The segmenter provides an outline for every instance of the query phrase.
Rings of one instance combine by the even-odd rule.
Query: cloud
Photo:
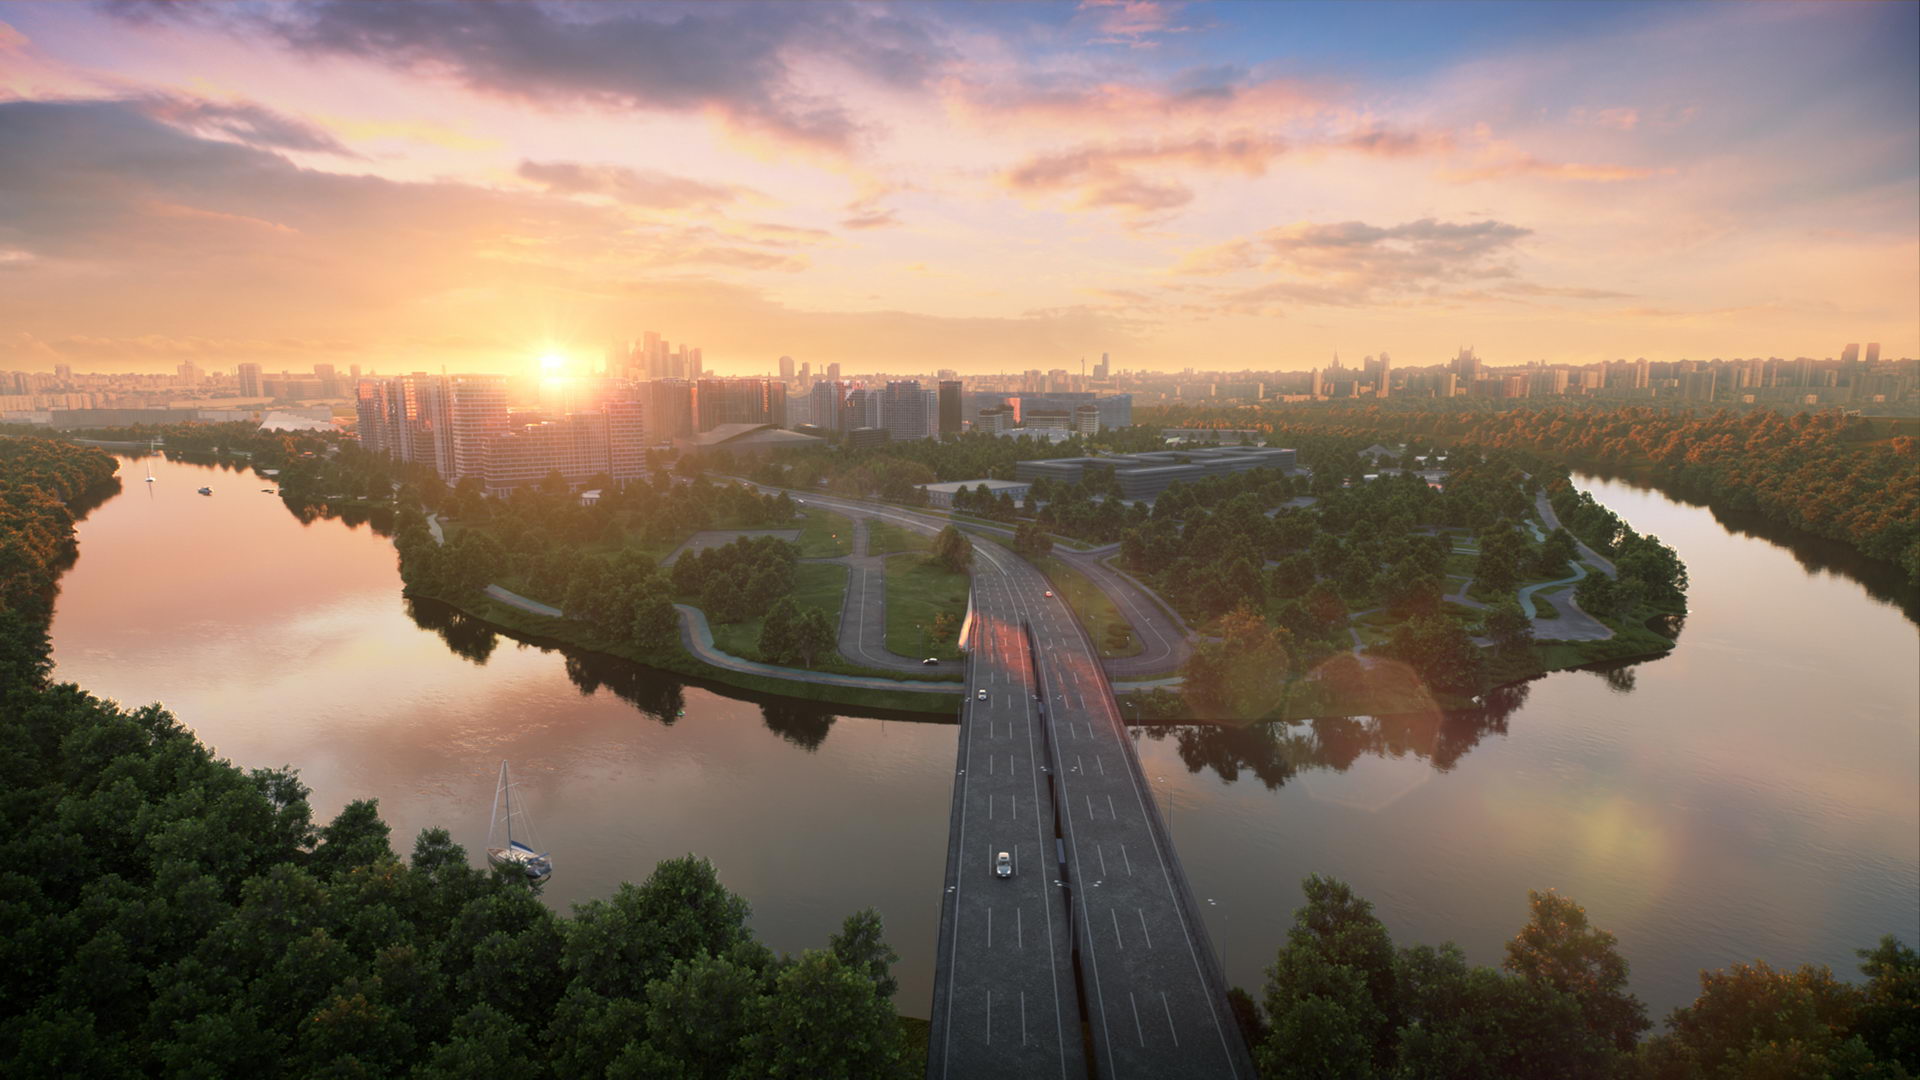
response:
[[[1002,185],[1019,193],[1079,192],[1077,206],[1095,208],[1115,208],[1139,214],[1175,209],[1193,200],[1193,191],[1176,182],[1143,176],[1147,169],[1175,168],[1258,177],[1264,175],[1274,161],[1291,153],[1338,150],[1385,156],[1401,156],[1442,151],[1450,142],[1443,136],[1367,126],[1335,137],[1312,136],[1302,143],[1259,132],[1241,132],[1222,136],[1202,134],[1167,140],[1142,140],[1086,145],[1070,150],[1035,156],[1003,172]]]
[[[143,99],[143,112],[154,119],[189,132],[226,139],[249,146],[268,149],[327,153],[354,159],[361,156],[348,149],[321,127],[255,103],[238,101],[221,102],[178,95],[155,94]]]
[[[543,163],[523,159],[516,170],[519,176],[543,185],[548,191],[563,194],[585,194],[605,196],[628,206],[656,209],[702,208],[711,209],[734,201],[740,194],[739,189],[726,185],[713,184],[651,170],[640,170],[610,165],[587,165],[565,162]]]
[[[864,129],[837,96],[804,87],[798,70],[820,60],[865,81],[897,90],[912,90],[948,59],[945,48],[922,21],[901,10],[851,5],[705,5],[686,8],[598,5],[559,7],[530,3],[470,3],[445,0],[330,0],[251,13],[224,14],[219,23],[235,34],[263,34],[300,54],[365,60],[412,72],[449,77],[477,92],[542,106],[713,113],[735,129],[844,154],[853,150]],[[160,17],[146,4],[109,9],[142,22]]]
[[[529,317],[532,298],[703,267],[742,272],[791,271],[807,265],[791,246],[817,238],[820,231],[773,225],[708,226],[638,222],[622,208],[528,190],[503,190],[449,181],[407,182],[305,169],[272,151],[196,135],[154,119],[147,98],[118,101],[0,102],[0,249],[28,256],[0,295],[0,325],[57,340],[85,325],[87,335],[107,339],[322,339],[353,329],[396,335],[422,321],[441,328],[446,319],[514,324]]]
[[[1285,142],[1264,135],[1244,134],[1222,138],[1206,135],[1171,141],[1148,141],[1088,147],[1034,157],[1004,172],[1001,183],[1019,193],[1044,193],[1075,189],[1080,194],[1076,204],[1083,207],[1114,208],[1140,213],[1170,210],[1186,204],[1194,197],[1191,190],[1177,183],[1148,180],[1137,171],[1145,166],[1181,166],[1256,176],[1263,174],[1269,161],[1287,151]]]
[[[1392,226],[1378,226],[1356,221],[1327,224],[1302,223],[1267,229],[1254,236],[1191,252],[1174,271],[1184,275],[1219,275],[1258,270],[1280,275],[1280,279],[1226,293],[1230,306],[1243,310],[1282,300],[1328,305],[1364,304],[1432,290],[1439,284],[1456,280],[1508,277],[1513,271],[1498,258],[1532,230],[1500,221],[1450,223],[1428,218]]]
[[[1094,42],[1102,44],[1120,44],[1136,48],[1150,47],[1155,44],[1154,37],[1165,34],[1190,32],[1194,27],[1180,25],[1177,17],[1184,4],[1165,2],[1161,0],[1081,0],[1077,10],[1089,18],[1095,34]]]
[[[856,230],[891,227],[901,225],[896,212],[890,209],[874,209],[856,212],[841,220],[840,224],[844,228]]]
[[[29,43],[27,36],[6,22],[0,20],[0,53],[17,53],[23,51]]]

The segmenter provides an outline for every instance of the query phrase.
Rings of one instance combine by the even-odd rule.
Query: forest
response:
[[[1644,1006],[1628,989],[1629,968],[1612,933],[1592,925],[1581,905],[1552,891],[1529,893],[1529,920],[1507,944],[1499,967],[1472,966],[1455,945],[1397,947],[1369,904],[1343,883],[1315,875],[1302,883],[1306,899],[1269,970],[1262,1003],[1235,989],[1230,1002],[1267,1080],[1466,1078],[1537,1080],[1824,1080],[1912,1077],[1920,1067],[1920,956],[1891,936],[1858,953],[1864,985],[1841,982],[1824,966],[1777,969],[1761,960],[1701,974],[1701,995],[1669,1014],[1664,1031],[1642,1038],[1652,1027]]]
[[[1914,583],[1920,583],[1920,440],[1912,434],[1890,434],[1886,423],[1831,410],[1784,415],[1774,411],[1554,404],[1497,409],[1468,407],[1452,402],[1406,400],[1362,405],[1335,403],[1278,406],[1257,410],[1178,405],[1139,409],[1139,423],[1169,426],[1251,428],[1288,443],[1308,437],[1521,449],[1569,464],[1625,471],[1643,470],[1648,481],[1731,509],[1757,511],[1770,519],[1817,535],[1847,542],[1864,554],[1900,566]]]

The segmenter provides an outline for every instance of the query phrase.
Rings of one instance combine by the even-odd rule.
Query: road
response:
[[[944,661],[936,665],[924,665],[921,658],[905,657],[890,651],[886,643],[886,597],[885,556],[870,555],[868,547],[868,519],[863,516],[854,519],[851,554],[830,559],[807,560],[841,563],[848,568],[849,578],[839,622],[838,649],[844,657],[869,667],[911,673],[961,674],[962,664],[956,661]]]
[[[1083,1004],[1088,1018],[1084,1046],[1097,1076],[1164,1078],[1253,1077],[1251,1064],[1226,1002],[1224,980],[1091,642],[1061,599],[1044,597],[1047,582],[1036,569],[995,544],[977,542],[972,688],[988,690],[988,700],[968,699],[963,716],[929,1058],[930,1077],[1085,1075],[1070,1025]],[[1046,922],[1058,932],[1062,908],[1079,961],[1078,981],[1057,940],[1046,951],[1005,946],[1008,914],[1023,928],[1038,894],[1051,895]],[[1033,1003],[1042,989],[1075,987],[1080,994],[1052,1041],[1033,1042]],[[988,858],[1020,844],[1020,869],[1010,881],[993,877]],[[1010,1041],[1022,1005],[1027,1009],[1024,1042]],[[1027,626],[1035,648],[1023,658]]]

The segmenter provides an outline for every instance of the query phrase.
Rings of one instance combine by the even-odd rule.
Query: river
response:
[[[1499,716],[1359,719],[1231,733],[1189,728],[1136,731],[1144,767],[1170,810],[1177,845],[1231,979],[1257,993],[1310,872],[1342,877],[1372,901],[1400,943],[1457,941],[1474,962],[1495,963],[1526,917],[1526,889],[1560,888],[1618,936],[1637,991],[1657,1016],[1696,993],[1696,970],[1759,957],[1781,966],[1823,962],[1852,977],[1854,950],[1889,932],[1920,941],[1920,633],[1885,587],[1874,590],[1774,542],[1724,527],[1710,511],[1616,481],[1583,476],[1579,482],[1636,527],[1674,545],[1692,572],[1691,611],[1674,654],[1607,672],[1558,672],[1506,695]],[[924,1015],[931,992],[956,736],[953,725],[880,719],[710,691],[629,665],[516,642],[438,607],[403,600],[391,544],[365,523],[298,519],[249,472],[157,461],[150,486],[141,461],[122,459],[124,490],[79,524],[80,559],[63,579],[52,630],[57,677],[131,706],[159,700],[237,766],[299,768],[322,823],[353,798],[377,798],[403,855],[420,828],[443,824],[475,855],[484,844],[499,761],[509,758],[533,822],[558,869],[544,896],[560,910],[644,877],[657,861],[692,851],[714,859],[724,883],[750,901],[759,936],[780,951],[822,946],[847,912],[876,906],[898,951],[901,1011]]]

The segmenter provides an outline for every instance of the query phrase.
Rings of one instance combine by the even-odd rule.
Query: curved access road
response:
[[[1143,651],[1135,657],[1104,659],[1101,665],[1108,674],[1121,680],[1162,675],[1178,670],[1191,654],[1192,631],[1162,601],[1132,577],[1103,561],[1120,549],[1116,543],[1079,551],[1057,545],[1051,553],[1085,576],[1106,595],[1132,627]],[[949,525],[1008,544],[1015,532],[1011,529],[923,513],[883,503],[787,490],[790,497],[853,517],[878,518],[932,535]],[[756,488],[772,494],[786,489],[753,483]],[[850,581],[849,598],[855,591]]]
[[[674,604],[675,609],[681,616],[681,639],[687,650],[704,662],[723,669],[780,679],[876,690],[896,690],[953,695],[964,691],[964,684],[959,682],[900,681],[874,677],[852,676],[798,669],[748,660],[723,652],[715,645],[704,612],[688,605]]]

